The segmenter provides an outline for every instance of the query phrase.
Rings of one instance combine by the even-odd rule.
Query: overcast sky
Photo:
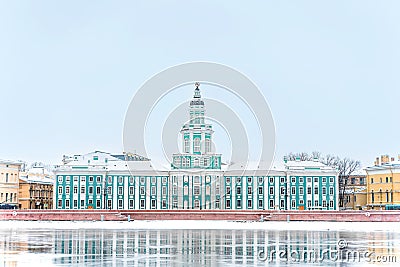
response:
[[[292,151],[319,151],[359,159],[366,165],[373,163],[375,157],[381,154],[397,155],[400,151],[399,135],[400,131],[400,28],[400,1],[335,1],[226,1],[144,1],[139,4],[127,1],[0,1],[0,158],[6,159],[60,163],[63,154],[81,154],[96,150],[121,152],[123,123],[126,110],[135,92],[143,82],[158,72],[170,66],[189,61],[211,61],[228,65],[244,73],[258,85],[267,99],[275,119],[277,158]]]

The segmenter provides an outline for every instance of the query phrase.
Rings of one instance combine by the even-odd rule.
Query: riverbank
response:
[[[245,222],[254,221],[276,221],[280,222],[287,221],[300,221],[337,222],[400,222],[400,211],[380,211],[376,210],[366,211],[291,211],[269,210],[170,210],[0,210],[0,221],[4,220],[23,221],[133,221],[131,220],[140,221],[142,220],[147,221],[153,220],[157,221],[176,220],[198,220],[247,221]]]

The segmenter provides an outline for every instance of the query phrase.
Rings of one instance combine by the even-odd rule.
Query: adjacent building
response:
[[[376,158],[374,166],[368,167],[365,170],[367,174],[367,207],[370,209],[391,209],[394,207],[400,208],[400,154],[398,160],[393,157],[389,158],[389,155],[383,155],[379,158]]]
[[[345,191],[344,202],[344,209],[353,210],[362,210],[367,209],[367,188],[366,179],[367,181],[366,175],[361,173],[361,174],[350,175],[347,180],[348,180]]]
[[[43,165],[39,164],[34,164],[28,171],[20,173],[19,186],[19,209],[53,209],[53,188],[54,180],[51,172],[48,171]]]
[[[174,154],[170,168],[163,170],[154,170],[150,160],[139,155],[127,153],[115,154],[97,151],[83,155],[64,156],[63,164],[55,168],[56,186],[54,190],[54,208],[61,209],[199,209],[207,210],[218,209],[251,210],[285,209],[290,210],[310,210],[314,209],[333,210],[338,209],[338,186],[336,170],[317,161],[311,161],[285,161],[285,167],[280,170],[247,170],[238,165],[222,165],[221,155],[211,150],[213,130],[212,125],[205,122],[205,106],[200,93],[199,84],[196,84],[193,100],[190,102],[188,123],[184,124],[180,132],[182,137],[182,152]]]
[[[19,173],[24,163],[14,161],[4,160],[0,160],[0,208],[17,208],[19,199],[18,200],[19,186]]]

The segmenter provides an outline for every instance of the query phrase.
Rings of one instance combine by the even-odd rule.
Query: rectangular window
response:
[[[151,183],[154,184],[156,183],[156,177],[151,177]]]
[[[145,194],[145,188],[146,187],[142,186],[140,188],[140,194],[143,195]]]
[[[89,182],[93,182],[94,178],[93,176],[89,176]]]
[[[70,207],[70,200],[68,199],[66,199],[65,202],[66,207],[65,208],[69,209]]]
[[[275,200],[271,199],[269,201],[269,206],[270,208],[274,208],[274,201]]]
[[[216,196],[217,195],[221,194],[220,193],[220,187],[219,183],[217,183],[215,189]]]
[[[70,192],[70,187],[68,186],[66,186],[65,191],[66,194],[69,194]]]
[[[62,187],[63,186],[59,186],[58,189],[58,193],[61,194],[62,194],[62,190],[63,192]]]
[[[162,183],[166,184],[167,182],[167,177],[163,177],[162,179]]]
[[[263,195],[263,187],[261,186],[259,187],[258,188],[258,193],[259,195]]]
[[[70,181],[70,176],[66,176],[66,182],[69,183]]]
[[[250,195],[252,194],[252,190],[253,191],[251,186],[250,185],[247,189],[247,194]]]
[[[314,183],[318,183],[318,177],[314,177]]]
[[[241,193],[241,188],[239,185],[236,189],[237,192],[235,193],[238,195],[242,194]]]
[[[78,181],[78,176],[73,176],[73,181],[76,182]],[[75,205],[74,206],[75,208]]]
[[[151,199],[151,209],[156,209],[156,200],[155,199]]]
[[[85,200],[81,200],[80,203],[81,201],[80,205],[80,208],[85,208]]]
[[[230,177],[226,177],[226,183],[230,183],[231,182],[231,178]]]
[[[73,188],[73,193],[76,194],[78,193],[78,188],[79,187],[75,186]]]
[[[58,200],[58,208],[62,208],[62,200],[60,200],[62,199]]]
[[[280,194],[283,195],[285,194],[285,189],[282,185],[280,188]]]
[[[326,195],[326,187],[322,187],[322,194],[325,195]]]
[[[248,184],[252,183],[252,177],[247,177],[247,183],[250,183]]]
[[[323,177],[322,179],[322,183],[326,183],[326,177]]]
[[[309,200],[307,202],[307,207],[309,207],[310,208],[312,204],[312,202],[313,201]]]
[[[101,176],[97,176],[96,178],[96,182],[99,183],[101,182]]]
[[[296,208],[296,200],[292,200],[291,203],[291,207],[292,209]]]
[[[252,201],[253,200],[249,199],[247,201],[247,208],[252,209]]]
[[[283,177],[280,178],[280,183],[284,183],[285,182],[285,178]]]
[[[131,176],[129,176],[129,183],[132,184],[134,183],[134,178]]]
[[[131,199],[129,201],[129,208],[132,208],[130,209],[134,208],[134,201],[135,200]]]
[[[124,187],[120,186],[118,188],[118,195],[122,195],[123,193],[123,188]]]
[[[84,194],[85,192],[85,187],[83,185],[81,188],[81,194]]]
[[[216,199],[215,203],[215,207],[216,209],[220,209],[220,200],[218,199]]]
[[[323,200],[322,203],[323,203],[323,207],[327,208],[325,207],[327,207],[327,203],[326,200]]]
[[[332,195],[334,194],[334,189],[335,188],[331,187],[329,189],[329,194]]]
[[[200,188],[197,184],[197,186],[194,186],[194,195],[199,195],[200,193]]]
[[[112,184],[113,178],[112,180],[112,176],[108,176],[108,184]]]
[[[314,187],[314,194],[318,194],[319,192],[318,187]]]
[[[177,186],[175,185],[173,186],[173,190],[172,194],[175,195],[177,194]]]
[[[296,182],[296,177],[291,177],[291,182],[294,183]]]
[[[331,199],[329,202],[329,205],[332,209],[334,207],[334,203]]]
[[[334,183],[334,178],[332,177],[330,177],[330,183]]]
[[[156,195],[156,188],[157,187],[153,186],[151,188],[151,195]]]
[[[119,184],[123,183],[123,177],[121,176],[118,177],[118,182]]]
[[[178,207],[178,202],[176,198],[174,198],[173,201],[173,209],[177,209]]]
[[[97,208],[101,208],[101,203],[99,199],[97,199],[96,202],[96,206]]]
[[[272,184],[274,183],[274,177],[270,177],[269,179],[269,183]]]
[[[229,195],[230,195],[231,191],[229,186],[227,187],[226,188],[226,194]]]
[[[241,177],[236,177],[236,183],[241,183]]]
[[[280,208],[283,209],[285,208],[285,201],[284,200],[280,200]]]
[[[270,195],[274,195],[274,187],[270,186],[269,189],[269,193]]]
[[[311,183],[312,182],[311,177],[307,177],[307,183]]]
[[[63,177],[62,176],[58,176],[58,180],[59,182],[63,182]]]
[[[299,177],[299,183],[303,183],[304,182],[304,178],[303,177]]]
[[[310,186],[308,187],[307,188],[307,194],[311,194],[312,192],[312,190]]]
[[[78,201],[77,200],[73,200],[73,207],[76,208],[77,208],[78,204]]]
[[[237,199],[237,208],[241,208],[241,203],[242,205],[241,199]]]
[[[107,194],[110,195],[112,195],[112,187],[110,186],[108,186],[107,190]]]
[[[107,205],[108,209],[112,209],[112,200],[110,199],[108,200],[107,201]]]
[[[258,201],[258,208],[263,208],[263,201],[264,200],[260,199]]]
[[[195,183],[199,184],[200,182],[200,176],[194,176],[194,183]]]
[[[165,199],[163,199],[162,202],[162,208],[165,209],[167,208],[167,203]]]
[[[123,201],[124,200],[120,199],[118,201],[118,208],[121,209],[123,208]]]
[[[314,202],[314,206],[317,207],[319,206],[319,204],[318,200],[315,200]]]
[[[226,199],[226,209],[230,209],[231,207],[231,203],[230,199]]]
[[[96,194],[99,195],[101,194],[101,188],[102,187],[98,186],[96,188]]]
[[[261,183],[259,184],[263,183],[263,177],[259,176],[261,177],[258,177],[258,183]]]
[[[294,187],[291,187],[291,195],[296,195],[296,187],[292,186]]]
[[[129,188],[129,193],[130,195],[134,195],[134,188],[135,187],[131,186]]]
[[[143,183],[141,184],[145,183],[145,177],[140,177],[140,183]]]

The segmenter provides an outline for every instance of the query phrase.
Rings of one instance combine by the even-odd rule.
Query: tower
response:
[[[200,85],[197,81],[195,87],[193,99],[190,101],[189,112],[189,121],[183,125],[180,131],[182,138],[182,153],[177,154],[173,154],[173,163],[171,164],[173,169],[221,169],[221,154],[215,154],[212,150],[212,136],[214,132],[211,124],[207,124],[205,121],[205,107],[204,102],[201,97]]]

